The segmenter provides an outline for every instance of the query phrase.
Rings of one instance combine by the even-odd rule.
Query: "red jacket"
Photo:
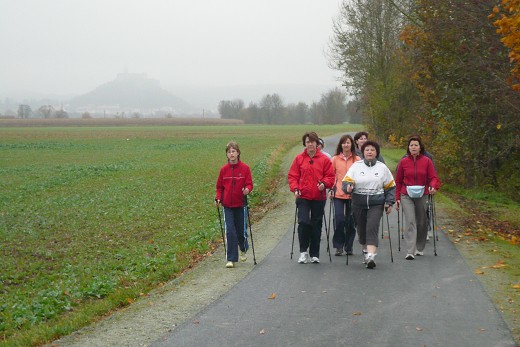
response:
[[[300,197],[307,200],[326,200],[326,192],[318,190],[318,183],[323,182],[326,188],[332,189],[335,179],[335,173],[332,167],[331,160],[325,155],[318,150],[312,159],[308,154],[306,150],[296,156],[288,172],[288,180],[290,189],[293,193],[297,189],[299,190],[301,195]]]
[[[251,191],[253,190],[253,184],[251,172],[248,165],[240,161],[235,164],[231,164],[229,163],[223,166],[220,170],[219,176],[216,185],[216,200],[220,200],[223,206],[229,208],[241,207],[245,206],[245,198],[242,189],[247,188]]]
[[[429,158],[421,154],[419,154],[415,159],[412,155],[408,155],[399,162],[395,179],[396,185],[396,200],[400,200],[400,195],[407,195],[406,186],[412,186],[414,185],[425,186],[425,190],[424,195],[429,194],[428,189],[430,187],[434,187],[437,191],[440,187],[440,181],[437,176],[433,163]]]

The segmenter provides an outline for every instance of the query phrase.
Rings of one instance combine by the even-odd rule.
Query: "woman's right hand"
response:
[[[400,200],[397,200],[396,203],[396,209],[398,212],[400,205]]]

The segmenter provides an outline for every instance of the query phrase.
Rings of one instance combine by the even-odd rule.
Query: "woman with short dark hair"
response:
[[[342,184],[343,191],[352,194],[353,211],[358,233],[359,241],[362,245],[365,256],[365,263],[367,268],[372,269],[376,266],[375,260],[379,240],[378,233],[381,218],[383,214],[383,210],[389,214],[395,201],[395,186],[394,179],[391,172],[385,164],[377,160],[380,150],[379,144],[373,141],[366,141],[361,148],[364,158],[354,163],[350,168],[344,178]]]
[[[302,137],[302,142],[305,147],[304,151],[296,156],[288,172],[288,180],[289,186],[295,197],[298,213],[298,236],[300,248],[300,255],[298,262],[303,264],[308,262],[319,263],[320,240],[324,210],[326,199],[326,189],[333,188],[335,175],[332,166],[331,160],[320,151],[318,147],[319,137],[315,132],[307,132]]]

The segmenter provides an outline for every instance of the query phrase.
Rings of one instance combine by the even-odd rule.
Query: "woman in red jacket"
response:
[[[245,197],[253,190],[253,184],[251,172],[249,166],[240,161],[240,150],[238,144],[232,141],[227,144],[226,149],[226,155],[229,162],[221,168],[216,185],[216,194],[215,203],[218,208],[223,204],[226,231],[227,249],[227,259],[226,268],[233,268],[238,260],[238,249],[240,249],[240,260],[245,261],[248,247],[245,236],[244,221],[245,217],[244,213]]]
[[[402,206],[405,218],[405,229],[404,233],[407,250],[406,260],[414,260],[416,256],[422,256],[426,244],[427,232],[427,198],[429,194],[435,194],[440,187],[440,182],[438,178],[432,161],[425,154],[425,148],[419,136],[413,136],[408,139],[407,155],[399,162],[395,179],[396,185],[396,194],[397,210]]]
[[[311,263],[319,263],[320,240],[322,221],[326,199],[326,188],[331,189],[334,184],[335,174],[332,168],[331,160],[318,149],[319,137],[315,132],[307,132],[302,136],[302,140],[305,150],[296,156],[288,172],[288,180],[290,189],[294,194],[298,211],[298,236],[301,254],[298,263],[308,263],[310,258]]]

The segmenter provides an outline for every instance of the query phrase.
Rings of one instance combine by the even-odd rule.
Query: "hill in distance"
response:
[[[105,109],[117,110],[120,112],[138,112],[147,113],[158,110],[169,111],[173,113],[190,113],[195,110],[189,103],[162,88],[158,80],[148,78],[146,74],[126,73],[120,73],[114,80],[101,85],[92,91],[82,95],[72,98],[69,103],[72,108],[80,110],[88,110],[92,111],[96,110]]]

